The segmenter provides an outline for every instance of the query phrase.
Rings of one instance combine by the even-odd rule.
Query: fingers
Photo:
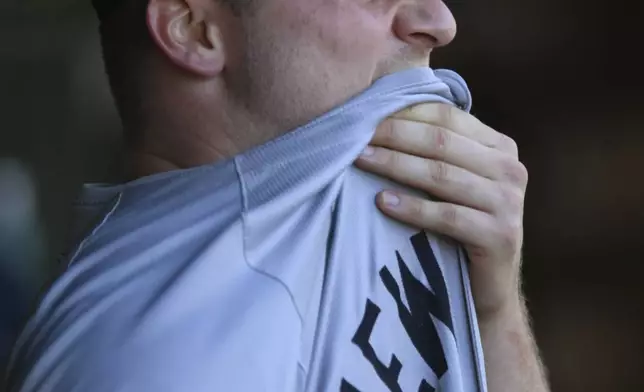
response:
[[[376,200],[378,207],[387,215],[393,218],[430,231],[442,234],[469,245],[479,247],[488,247],[491,239],[490,233],[495,229],[495,221],[489,214],[466,207],[447,203],[424,200],[400,193],[388,191],[379,194]]]
[[[520,186],[525,187],[527,180],[527,172],[521,163],[512,155],[486,146],[474,140],[442,127],[431,124],[398,119],[388,119],[379,126],[371,144],[416,156],[443,161],[452,165],[457,166],[493,180],[516,182]]]
[[[385,121],[377,130],[370,150],[355,162],[358,167],[420,190],[437,197],[440,201],[427,200],[423,197],[406,195],[401,192],[383,192],[377,198],[377,205],[384,213],[397,220],[457,239],[465,245],[472,260],[516,260],[523,238],[522,225],[524,198],[528,179],[527,168],[519,161],[516,144],[513,140],[485,125],[474,117],[449,105],[435,104],[424,104],[406,110]],[[393,199],[398,203],[387,203]]]
[[[498,184],[484,177],[475,174],[469,171],[442,161],[427,159],[378,147],[368,148],[369,155],[363,155],[355,164],[362,169],[371,172],[423,191],[443,200],[493,213],[506,202],[500,198],[501,193],[497,189]]]
[[[453,238],[465,244],[470,248],[474,247],[485,251],[487,257],[500,254],[514,255],[520,250],[522,234],[522,220],[510,217],[502,219],[478,210],[449,203],[431,201],[407,195],[393,191],[380,192],[376,199],[377,206],[388,216],[415,226]]]
[[[391,117],[397,119],[427,123],[449,129],[467,138],[477,141],[485,146],[505,152],[515,157],[518,157],[518,147],[514,140],[484,124],[475,117],[453,106],[445,104],[421,104],[401,111]]]

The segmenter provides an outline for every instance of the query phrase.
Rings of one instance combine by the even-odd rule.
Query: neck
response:
[[[126,173],[128,181],[159,173],[211,164],[234,156],[277,137],[286,132],[275,125],[256,119],[246,110],[240,109],[244,105],[235,105],[228,102],[209,103],[205,105],[185,96],[181,99],[181,94],[176,91],[167,100],[171,105],[165,105],[163,95],[157,95],[157,99],[146,108],[151,115],[136,126],[125,126],[125,132],[135,136],[136,141],[128,143],[126,147]],[[176,108],[176,102],[184,102],[184,111],[166,109],[170,107]],[[203,103],[209,100],[199,100]]]

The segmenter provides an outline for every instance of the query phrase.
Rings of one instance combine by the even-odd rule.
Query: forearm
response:
[[[488,384],[488,391],[493,392],[545,392],[549,391],[548,385],[545,374],[545,369],[540,359],[537,347],[531,330],[528,316],[523,301],[517,301],[516,305],[510,306],[505,310],[493,316],[480,320],[480,329],[485,358],[485,362]]]

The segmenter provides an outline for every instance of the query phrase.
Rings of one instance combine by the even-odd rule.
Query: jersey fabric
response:
[[[370,141],[378,124],[394,112],[421,102],[446,102],[470,110],[470,94],[463,80],[452,71],[415,68],[384,77],[350,101],[302,127],[236,157],[212,165],[154,175],[121,185],[86,185],[77,206],[80,240],[68,257],[68,267],[51,288],[17,342],[8,374],[9,391],[37,392],[259,392],[387,392],[469,392],[486,390],[483,360],[464,253],[456,243],[384,217],[373,202],[377,193],[386,188],[411,190],[355,168],[352,164]]]

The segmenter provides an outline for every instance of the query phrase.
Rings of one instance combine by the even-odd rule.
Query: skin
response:
[[[356,162],[358,167],[422,190],[437,197],[441,201],[431,201],[387,190],[378,195],[376,203],[383,212],[395,219],[458,239],[464,244],[470,259],[470,274],[486,363],[489,391],[547,391],[548,387],[544,371],[531,331],[520,284],[521,248],[523,237],[523,208],[528,176],[525,166],[519,161],[516,142],[487,126],[474,117],[451,106],[436,104],[423,104],[396,114],[380,126],[370,146]]]
[[[431,50],[451,42],[455,33],[455,21],[443,2],[432,0],[277,0],[259,1],[247,12],[238,17],[224,6],[213,0],[150,0],[146,19],[154,48],[141,62],[144,70],[136,78],[140,89],[145,90],[145,107],[123,125],[127,133],[137,133],[138,145],[132,150],[134,177],[156,171],[155,166],[164,166],[166,170],[203,164],[228,157],[274,138],[328,111],[369,86],[375,79],[398,70],[427,65]],[[119,30],[119,21],[115,19],[113,29]]]
[[[131,178],[219,161],[265,142],[313,119],[368,87],[375,79],[402,69],[427,65],[432,51],[451,42],[456,32],[455,19],[441,0],[261,0],[239,14],[212,0],[150,0],[146,13],[151,48],[139,61],[145,71],[137,74],[136,84],[146,103],[133,114],[120,104],[125,131],[136,135],[137,142],[129,145]],[[422,105],[403,111],[383,123],[366,153],[356,163],[359,167],[426,191],[442,200],[437,202],[389,192],[379,194],[376,203],[385,214],[407,223],[456,238],[464,244],[471,259],[471,277],[485,355],[490,392],[540,392],[549,390],[531,332],[520,288],[520,253],[523,237],[522,220],[527,171],[518,158],[516,143],[468,114],[444,105]]]

